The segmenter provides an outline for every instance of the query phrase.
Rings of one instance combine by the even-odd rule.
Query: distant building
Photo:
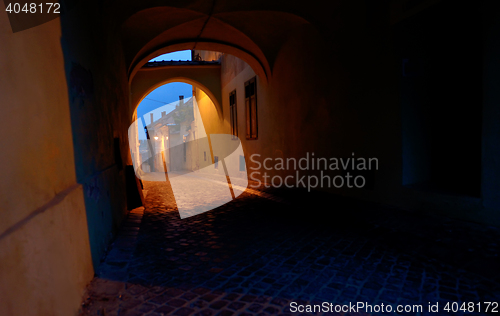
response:
[[[159,119],[155,120],[151,113],[151,122],[146,128],[149,140],[140,141],[139,151],[141,155],[141,160],[143,163],[149,159],[152,153],[153,158],[143,166],[143,171],[163,171],[166,167],[166,171],[196,170],[198,165],[197,157],[195,157],[189,153],[190,142],[195,141],[197,136],[206,135],[203,131],[199,131],[198,127],[204,124],[197,124],[202,118],[194,112],[194,101],[192,97],[185,101],[183,96],[179,96],[179,100],[175,109],[168,114],[164,111]]]

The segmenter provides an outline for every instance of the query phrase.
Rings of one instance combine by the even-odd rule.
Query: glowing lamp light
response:
[[[154,139],[157,140],[158,140],[158,136],[155,136]]]

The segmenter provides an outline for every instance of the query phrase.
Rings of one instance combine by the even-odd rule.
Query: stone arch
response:
[[[263,81],[263,82],[267,82],[270,71],[270,68],[267,62],[263,62],[252,53],[240,47],[238,47],[230,43],[212,42],[209,41],[205,42],[201,41],[196,43],[196,49],[214,51],[230,54],[246,62]],[[195,42],[189,41],[180,43],[172,43],[159,46],[149,51],[146,51],[136,58],[129,71],[129,80],[132,81],[134,77],[144,64],[145,64],[150,60],[158,56],[177,51],[193,49]]]
[[[120,29],[124,50],[128,77],[130,83],[136,73],[146,62],[159,55],[181,50],[190,50],[194,49],[216,51],[233,55],[247,63],[261,79],[266,84],[272,73],[273,64],[284,42],[298,29],[311,22],[299,15],[297,10],[288,10],[278,11],[265,6],[248,7],[244,10],[237,10],[218,3],[216,10],[194,10],[190,7],[162,6],[148,6],[145,1],[135,12],[130,12],[122,20]]]
[[[142,100],[151,92],[159,87],[169,83],[177,82],[181,82],[189,84],[201,90],[210,98],[216,109],[219,119],[222,119],[222,104],[220,92],[220,89],[216,90],[209,88],[205,83],[192,78],[177,76],[168,77],[161,80],[155,80],[155,78],[141,78],[140,76],[131,84],[131,104],[132,120],[136,120],[136,110]],[[220,78],[217,84],[220,86]]]

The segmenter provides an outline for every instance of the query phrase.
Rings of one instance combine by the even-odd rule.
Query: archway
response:
[[[189,84],[203,91],[208,96],[215,106],[219,119],[222,119],[222,103],[220,89],[220,79],[213,82],[203,80],[205,84],[201,83],[201,82],[191,78],[174,76],[165,78],[160,76],[166,72],[161,71],[157,74],[150,75],[150,73],[145,73],[139,72],[132,83],[131,88],[131,100],[132,120],[136,119],[135,112],[141,101],[150,93],[159,87],[174,82],[181,82]],[[211,86],[211,89],[207,86]]]
[[[222,5],[219,9],[221,3],[213,4],[212,10],[195,10],[171,6],[157,6],[151,7],[145,3],[137,11],[128,13],[122,20],[121,32],[129,79],[131,81],[138,70],[153,57],[170,52],[182,50],[203,50],[218,51],[232,55],[246,62],[263,81],[267,81],[271,75],[274,62],[282,46],[291,35],[303,26],[310,23],[307,19],[297,14],[298,10],[290,10],[276,11],[266,6],[251,8],[241,11],[235,11]]]

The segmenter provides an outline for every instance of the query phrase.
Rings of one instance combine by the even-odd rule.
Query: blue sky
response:
[[[174,60],[174,61],[181,60],[191,60],[191,50],[185,50],[183,51],[179,51],[161,55],[150,60],[151,61],[158,61],[169,60],[167,61]]]
[[[160,111],[155,111],[155,110],[168,104],[179,100],[179,95],[183,95],[185,99],[187,99],[192,96],[192,86],[188,84],[179,82],[174,82],[162,86],[156,89],[144,98],[137,108],[137,113],[138,117],[143,116],[147,124],[150,124],[150,117],[149,112],[153,111],[155,120],[159,118],[161,114],[155,113]],[[150,61],[175,60],[191,60],[191,50],[185,50],[162,55],[158,56]],[[176,107],[173,105],[162,108],[161,110],[169,112]]]

